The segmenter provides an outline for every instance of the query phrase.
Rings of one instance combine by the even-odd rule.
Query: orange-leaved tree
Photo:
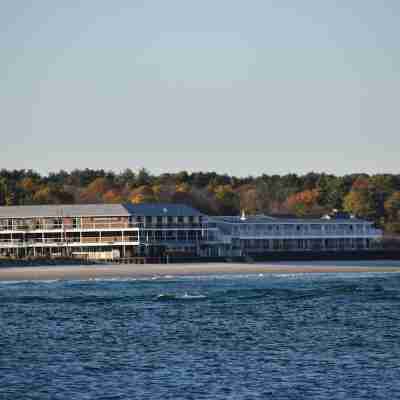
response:
[[[150,202],[155,202],[156,198],[153,190],[151,186],[143,185],[133,190],[130,195],[130,201],[135,204],[145,203]]]
[[[98,177],[91,182],[80,194],[80,200],[85,203],[91,203],[102,202],[104,194],[110,189],[110,185],[106,178],[102,177]]]
[[[374,192],[367,189],[360,189],[356,190],[352,190],[345,196],[343,202],[345,212],[346,211],[361,217],[366,218],[374,219],[376,216],[377,210],[375,197]]]
[[[110,189],[102,196],[102,200],[106,203],[111,203],[116,204],[121,203],[123,202],[123,198],[120,192],[115,189]]]
[[[306,190],[301,192],[295,193],[289,196],[286,201],[287,208],[292,212],[299,216],[305,216],[320,213],[322,212],[321,208],[318,205],[319,195],[319,191],[316,189],[312,189],[310,190]]]

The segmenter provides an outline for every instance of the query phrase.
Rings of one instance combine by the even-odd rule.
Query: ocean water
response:
[[[125,399],[400,399],[400,274],[391,273],[280,274],[191,277],[162,277],[144,280],[113,280],[24,282],[0,283],[0,399],[69,399],[118,400]]]

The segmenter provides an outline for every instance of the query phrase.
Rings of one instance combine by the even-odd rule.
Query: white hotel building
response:
[[[377,248],[382,238],[382,231],[374,227],[372,222],[358,219],[342,213],[337,213],[319,218],[276,218],[264,215],[250,216],[226,216],[209,218],[218,226],[219,238],[222,243],[220,254],[227,254],[239,256],[284,251],[296,251],[300,252],[317,251],[352,251],[367,250]]]
[[[230,216],[214,217],[208,216],[189,206],[181,204],[127,204],[56,205],[36,206],[0,206],[0,257],[25,258],[73,257],[95,259],[113,259],[137,257],[188,256],[216,256],[227,257],[278,252],[365,251],[376,247],[382,237],[382,230],[375,229],[372,222],[349,217],[340,213],[318,219],[290,219],[269,217],[264,215],[254,216]]]

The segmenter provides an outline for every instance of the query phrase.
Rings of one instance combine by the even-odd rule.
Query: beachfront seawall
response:
[[[400,260],[400,250],[370,250],[368,251],[352,251],[330,252],[326,251],[316,252],[302,252],[290,251],[270,252],[232,257],[187,257],[183,256],[158,257],[142,257],[101,260],[95,260],[68,258],[45,258],[9,259],[0,259],[0,267],[58,265],[85,265],[108,264],[171,264],[194,263],[224,263],[228,262],[245,263],[276,261],[356,261],[381,260]]]

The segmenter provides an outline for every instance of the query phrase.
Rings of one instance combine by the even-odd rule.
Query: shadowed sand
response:
[[[400,272],[400,261],[380,261],[348,262],[339,261],[337,262],[312,262],[258,263],[254,264],[234,263],[181,264],[175,264],[161,265],[157,264],[135,265],[114,265],[70,266],[45,266],[23,267],[0,267],[0,281],[37,280],[43,280],[62,279],[69,280],[99,278],[115,278],[167,276],[200,275],[231,274],[274,273],[285,274],[302,273],[373,272]]]

